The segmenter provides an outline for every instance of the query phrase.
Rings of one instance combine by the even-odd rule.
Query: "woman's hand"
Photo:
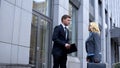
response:
[[[90,62],[90,59],[86,58],[86,61],[89,62]]]
[[[95,58],[94,61],[96,63],[100,63],[99,59],[97,58]]]

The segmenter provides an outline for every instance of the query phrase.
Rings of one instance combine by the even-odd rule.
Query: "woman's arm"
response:
[[[95,56],[94,57],[96,61],[100,61],[101,57],[100,59],[101,55],[100,57],[101,47],[101,42],[100,35],[97,33],[93,33],[93,37],[95,46]]]

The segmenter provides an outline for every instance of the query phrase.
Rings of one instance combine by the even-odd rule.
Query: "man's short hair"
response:
[[[62,23],[63,21],[63,19],[72,18],[68,15],[63,15],[61,19]]]

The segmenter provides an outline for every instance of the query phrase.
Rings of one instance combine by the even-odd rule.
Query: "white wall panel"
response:
[[[10,56],[11,52],[11,45],[9,44],[4,43],[0,43],[0,63],[10,63],[10,59],[11,55]]]
[[[19,41],[19,45],[28,46],[29,48],[30,44],[30,40],[31,26],[32,14],[29,13],[23,10],[22,11],[21,21],[20,28],[20,34],[19,38],[20,36]]]
[[[5,1],[2,1],[1,7],[1,11],[0,12],[1,12],[0,21],[0,32],[1,30],[0,35],[0,41],[7,42],[11,43],[12,37],[13,28],[14,14],[14,6],[10,4]]]

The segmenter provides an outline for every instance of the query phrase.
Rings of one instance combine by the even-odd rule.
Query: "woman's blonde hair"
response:
[[[90,22],[89,26],[93,27],[91,29],[92,32],[96,32],[96,33],[100,34],[100,30],[98,24],[95,22]]]

